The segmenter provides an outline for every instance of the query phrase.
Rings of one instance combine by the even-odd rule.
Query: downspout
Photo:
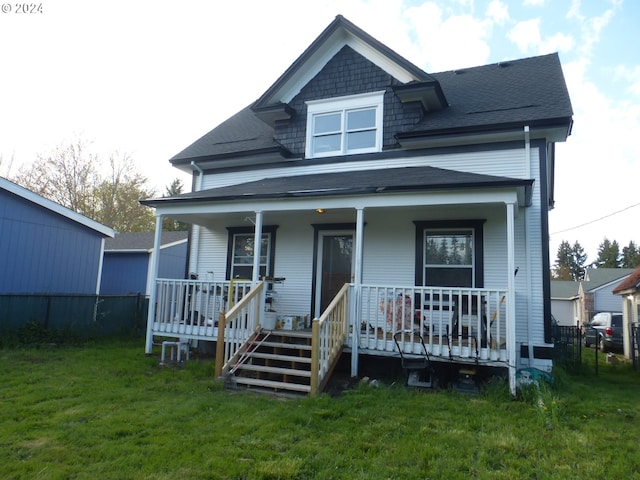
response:
[[[104,237],[101,240],[100,254],[99,259],[99,263],[98,267],[97,276],[96,289],[95,294],[98,295],[100,294],[101,283],[101,279],[103,268],[104,255],[105,247],[105,243],[106,241]]]
[[[354,277],[354,297],[352,300],[353,309],[351,317],[351,329],[353,333],[352,340],[351,367],[351,377],[358,377],[358,363],[359,357],[358,348],[359,344],[358,333],[360,330],[358,319],[360,318],[360,299],[363,271],[363,240],[364,218],[364,209],[360,207],[356,209],[357,216],[356,223],[355,254]]]
[[[533,334],[533,304],[531,296],[531,277],[532,273],[531,244],[530,235],[528,234],[529,218],[529,208],[524,208],[524,215],[525,252],[527,260],[526,291],[530,293],[527,304],[528,311],[527,332],[528,356],[528,366],[532,368],[534,359]],[[530,129],[527,124],[524,128],[525,148],[525,169],[527,179],[531,178],[530,136]],[[533,187],[535,190],[535,181]]]
[[[190,262],[194,267],[189,266],[189,271],[196,270],[198,269],[199,256],[200,232],[200,225],[194,224],[192,227],[192,242],[191,249]],[[200,191],[202,187],[203,178],[204,172],[201,167],[199,167],[195,161],[191,161],[191,165],[194,170],[198,172],[198,177],[196,182],[195,191]]]

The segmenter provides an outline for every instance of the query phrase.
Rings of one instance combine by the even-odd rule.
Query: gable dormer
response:
[[[398,146],[394,135],[420,121],[426,111],[440,110],[446,106],[446,100],[438,82],[429,75],[391,50],[339,15],[304,53],[292,65],[251,107],[255,115],[274,128],[274,139],[294,154],[308,158],[377,152]]]

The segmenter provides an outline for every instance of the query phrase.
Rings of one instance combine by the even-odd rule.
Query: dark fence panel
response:
[[[640,368],[640,323],[633,323],[630,325],[631,337],[631,355],[634,369]]]
[[[39,328],[43,330],[71,336],[80,339],[84,339],[124,335],[144,335],[149,300],[143,296],[48,295],[0,295],[0,335],[5,339],[27,328]]]
[[[582,333],[580,328],[576,326],[565,326],[553,325],[552,330],[552,336],[554,344],[554,363],[568,367],[579,366],[582,360],[581,356],[582,350]]]

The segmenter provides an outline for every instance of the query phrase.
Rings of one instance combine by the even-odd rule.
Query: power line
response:
[[[579,225],[562,230],[551,233],[550,235],[553,235],[577,229],[597,222],[613,216],[640,205],[640,203],[636,203],[636,204],[628,206],[620,210],[611,213],[601,217]]]

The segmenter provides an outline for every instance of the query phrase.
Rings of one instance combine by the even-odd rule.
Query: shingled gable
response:
[[[257,100],[251,108],[256,115],[267,123],[273,126],[275,121],[289,118],[293,111],[287,104],[344,46],[348,46],[396,79],[403,85],[396,87],[396,93],[402,101],[421,101],[425,110],[440,110],[446,106],[446,100],[437,80],[350,22],[339,14],[335,19],[305,51],[263,95]]]

